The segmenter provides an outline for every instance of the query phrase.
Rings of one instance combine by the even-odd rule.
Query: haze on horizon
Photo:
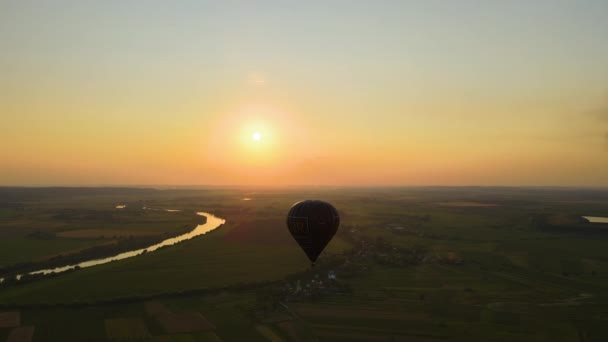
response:
[[[511,185],[608,186],[608,1],[368,1],[259,1],[97,1],[57,1],[47,2],[4,0],[0,6],[0,185],[93,185],[162,184],[185,185]]]

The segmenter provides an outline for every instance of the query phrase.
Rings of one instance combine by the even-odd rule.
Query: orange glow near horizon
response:
[[[607,4],[553,4],[550,11],[539,4],[512,2],[489,3],[471,8],[450,2],[414,3],[399,1],[379,5],[369,1],[351,6],[299,2],[288,6],[225,2],[159,3],[136,7],[120,2],[89,2],[74,6],[20,2],[0,3],[0,42],[0,185],[363,185],[509,185],[608,186],[608,101],[606,89],[608,49],[603,32],[608,30]]]

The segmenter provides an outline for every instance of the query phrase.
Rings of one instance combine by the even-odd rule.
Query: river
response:
[[[608,217],[604,217],[588,216],[582,216],[591,223],[608,223]]]
[[[205,234],[219,227],[226,222],[226,220],[215,216],[209,213],[201,212],[197,212],[197,215],[206,217],[208,222],[198,225],[191,231],[173,238],[169,238],[161,242],[148,247],[125,252],[109,257],[84,261],[76,264],[72,264],[59,267],[28,272],[31,275],[59,273],[74,269],[77,267],[82,268],[90,267],[137,256],[145,252],[146,253],[153,252],[162,247],[173,245],[192,238],[199,235]],[[16,276],[18,280],[21,278],[22,274]],[[4,279],[0,277],[0,283],[2,283]]]

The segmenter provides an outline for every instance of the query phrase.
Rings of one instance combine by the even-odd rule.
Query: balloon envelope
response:
[[[329,203],[317,200],[307,200],[296,203],[292,206],[287,217],[287,225],[291,234],[306,254],[313,264],[337,231],[340,221],[337,210]]]

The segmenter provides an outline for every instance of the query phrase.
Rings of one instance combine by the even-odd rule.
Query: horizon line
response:
[[[608,190],[608,185],[503,185],[498,184],[492,185],[477,185],[473,184],[463,185],[430,184],[422,185],[391,184],[377,185],[368,185],[320,184],[316,185],[304,184],[259,185],[245,184],[190,184],[186,185],[164,184],[16,184],[12,185],[4,184],[0,184],[0,188],[119,188],[142,189],[157,189],[168,190],[172,189],[205,188],[525,188],[548,189],[597,189]]]

